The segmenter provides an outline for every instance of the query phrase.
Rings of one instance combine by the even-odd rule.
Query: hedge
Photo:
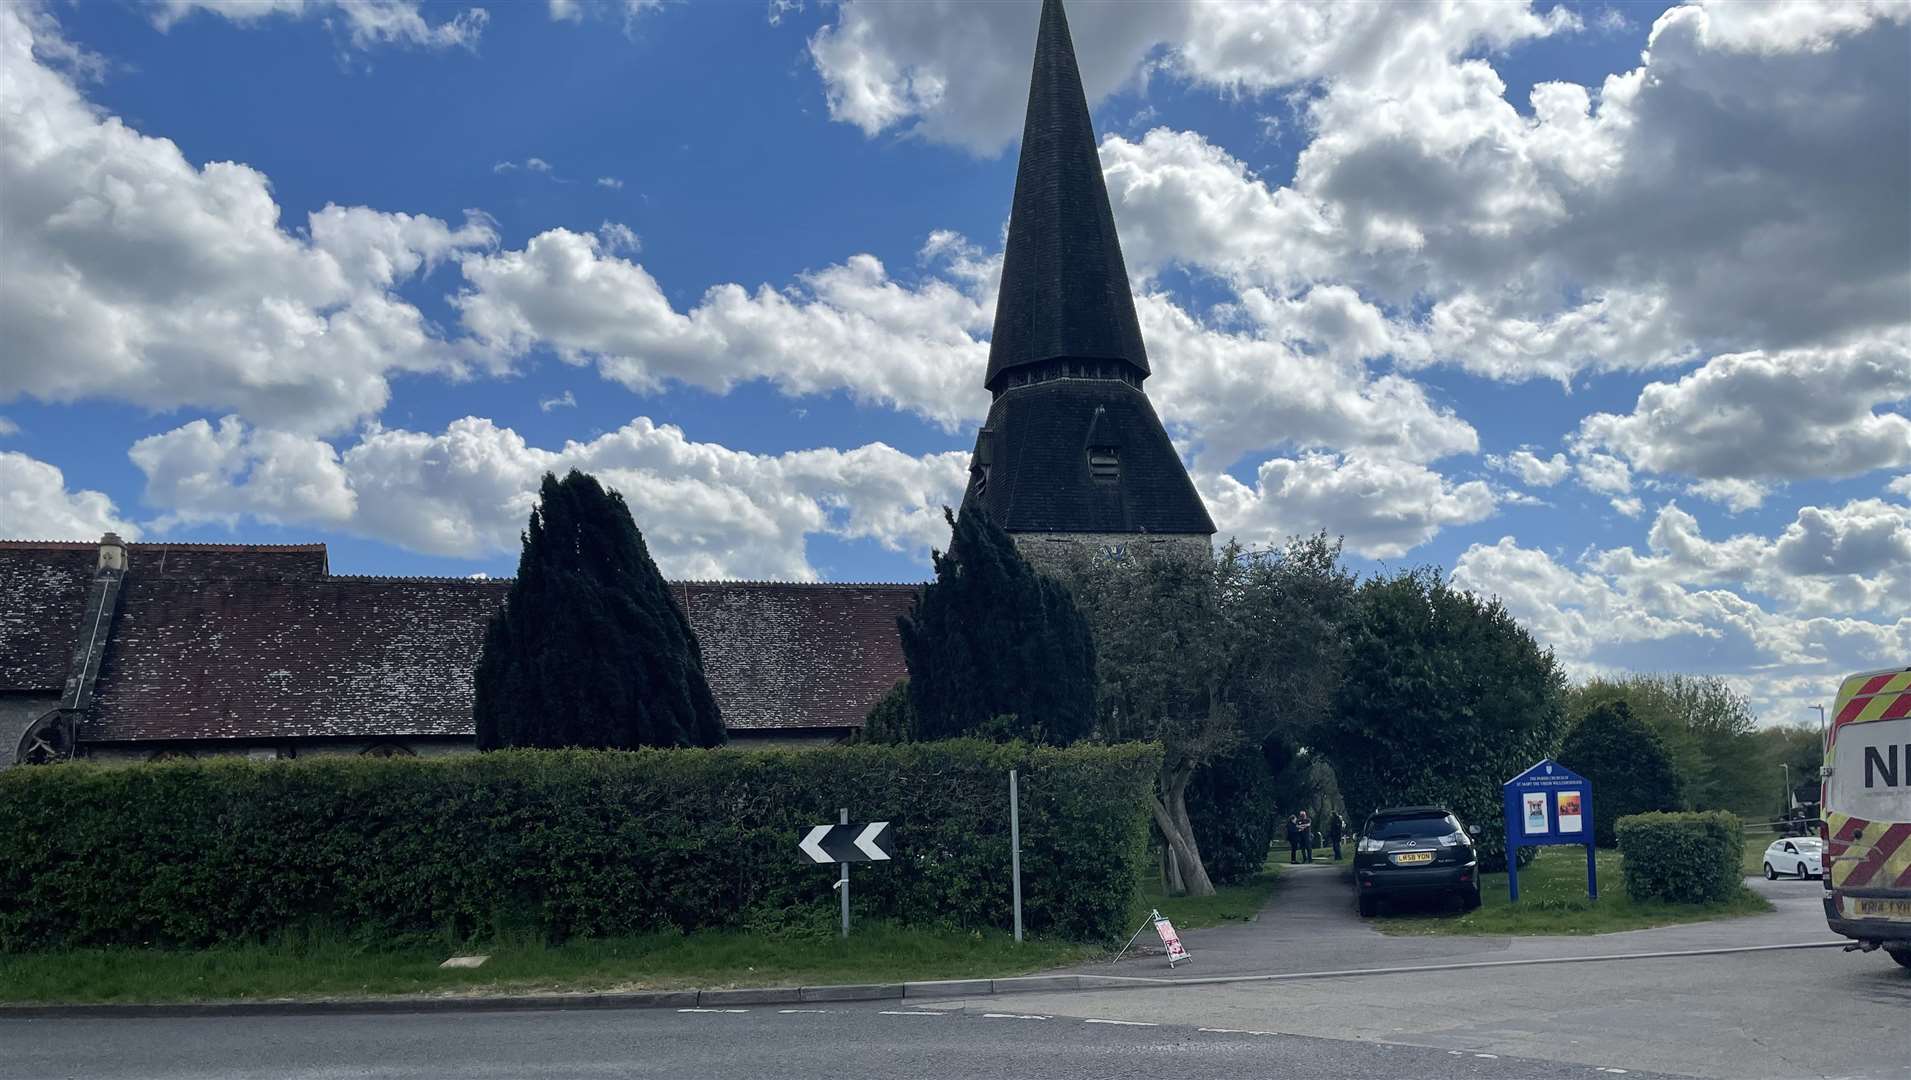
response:
[[[1648,813],[1620,817],[1614,827],[1623,859],[1623,870],[1627,894],[1633,901],[1660,900],[1678,903],[1705,903],[1731,900],[1741,890],[1743,830],[1739,817],[1725,811],[1690,813]]]
[[[502,933],[538,932],[551,939],[764,924],[833,911],[833,869],[803,861],[796,846],[807,825],[835,822],[841,805],[857,820],[894,821],[894,861],[852,871],[855,915],[971,928],[1006,927],[1011,920],[1006,771],[1020,769],[1025,921],[1031,932],[1103,941],[1121,934],[1145,853],[1147,802],[1159,762],[1159,750],[1141,744],[1061,749],[957,742],[787,750],[506,751],[434,760],[337,758],[261,763],[225,759],[128,766],[73,764],[0,772],[0,951],[122,944],[197,946],[324,927],[370,942],[424,934],[461,941]]]

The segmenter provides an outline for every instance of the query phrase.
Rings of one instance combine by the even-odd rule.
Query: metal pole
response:
[[[1516,903],[1519,897],[1517,859],[1519,850],[1518,846],[1511,846],[1507,852],[1508,864],[1509,901]]]
[[[840,899],[841,924],[840,936],[846,938],[849,932],[850,904],[849,873],[849,863],[847,861],[839,863],[840,871],[839,885],[841,894]],[[839,823],[845,826],[850,823],[847,808],[839,808]]]
[[[1019,842],[1019,799],[1017,771],[1011,768],[1009,775],[1012,863],[1013,931],[1014,941],[1020,943],[1023,939],[1022,899]]]
[[[1815,710],[1819,713],[1821,722],[1821,752],[1828,748],[1825,728],[1826,726],[1826,712],[1825,707],[1821,704],[1807,706]]]

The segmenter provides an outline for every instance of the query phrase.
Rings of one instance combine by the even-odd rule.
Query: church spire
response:
[[[1150,373],[1103,176],[1090,116],[1061,0],[1043,0],[1025,124],[986,379],[987,388],[1000,395],[1016,369],[1058,360],[1116,361],[1114,372],[1138,385]]]

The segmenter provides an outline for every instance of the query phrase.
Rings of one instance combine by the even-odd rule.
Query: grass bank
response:
[[[1506,873],[1483,875],[1483,907],[1471,913],[1461,913],[1450,906],[1429,905],[1423,909],[1393,908],[1375,924],[1385,933],[1400,935],[1580,935],[1605,933],[1763,913],[1772,910],[1770,903],[1744,887],[1734,900],[1718,904],[1688,905],[1659,902],[1636,903],[1626,896],[1618,852],[1600,850],[1596,860],[1600,895],[1597,901],[1587,899],[1585,859],[1581,847],[1543,847],[1533,862],[1519,873],[1521,900],[1516,906],[1508,899]]]
[[[442,970],[437,965],[451,954],[443,947],[371,948],[328,937],[190,951],[142,949],[82,949],[56,953],[0,954],[0,1003],[190,1002],[211,1000],[346,997],[403,994],[477,994],[798,985],[1017,975],[1079,962],[1101,950],[1075,943],[1035,939],[1016,944],[1007,932],[977,933],[866,923],[853,926],[847,942],[825,929],[814,933],[769,935],[722,931],[574,941],[554,946],[532,941],[506,942],[459,950],[488,953],[492,959],[475,970]]]
[[[1170,896],[1162,889],[1158,874],[1143,879],[1131,912],[1130,931],[1142,924],[1152,910],[1159,910],[1180,930],[1197,929],[1252,919],[1266,904],[1277,885],[1281,866],[1271,857],[1260,871],[1242,883],[1217,887],[1215,895],[1208,897]]]

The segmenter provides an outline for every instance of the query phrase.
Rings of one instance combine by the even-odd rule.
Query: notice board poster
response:
[[[1582,814],[1582,797],[1580,791],[1559,791],[1557,795],[1557,812],[1558,830],[1562,833],[1574,833],[1583,831]]]
[[[1524,810],[1524,831],[1526,835],[1540,835],[1548,832],[1548,800],[1545,792],[1527,792],[1523,794]]]
[[[1178,962],[1190,959],[1190,955],[1183,944],[1171,922],[1157,911],[1154,915],[1154,925],[1163,944],[1171,968]]]

